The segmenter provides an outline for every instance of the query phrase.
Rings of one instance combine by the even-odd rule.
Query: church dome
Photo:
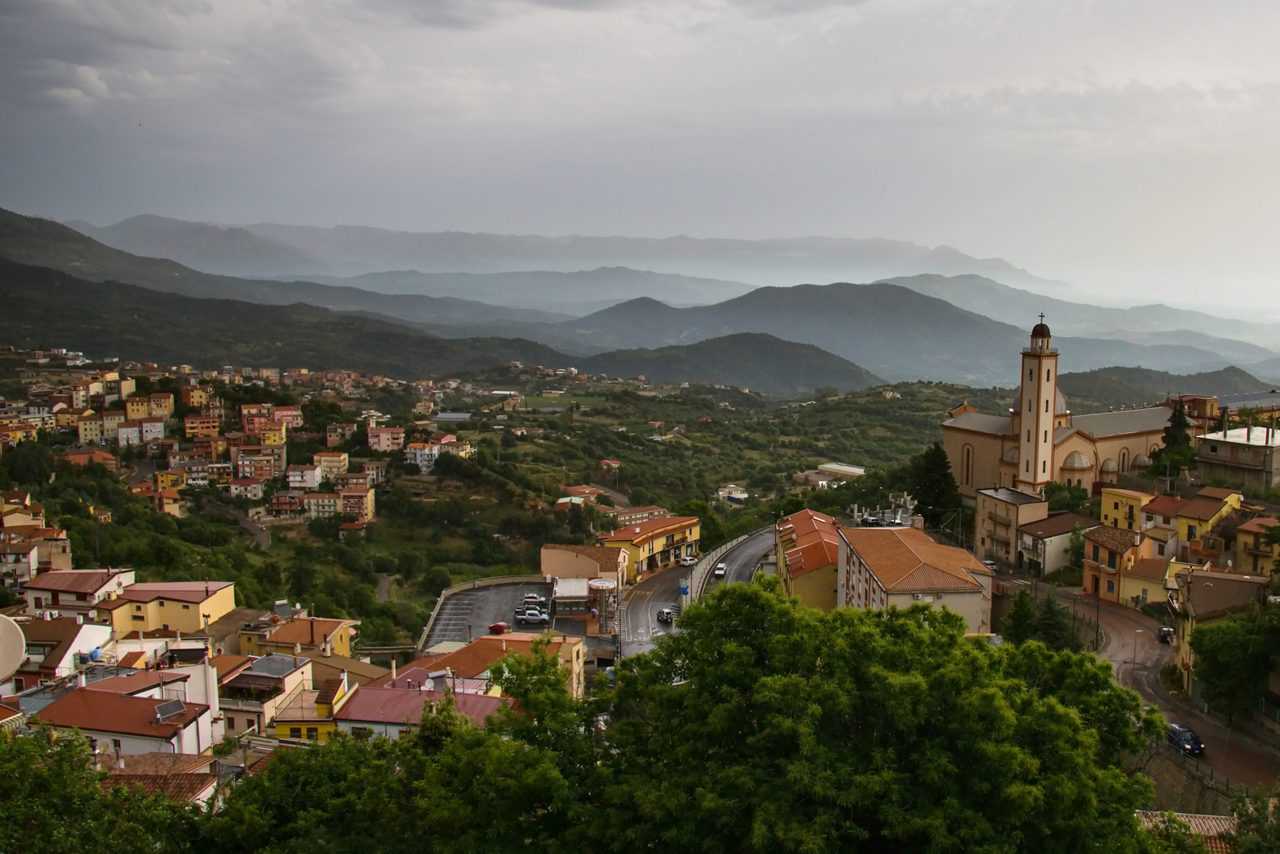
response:
[[[1063,470],[1078,471],[1083,471],[1091,469],[1093,465],[1091,459],[1086,455],[1079,451],[1074,451],[1067,456],[1062,465]]]
[[[1116,474],[1118,471],[1118,467],[1114,459],[1109,458],[1102,463],[1101,470],[1102,474]]]
[[[1031,332],[1031,339],[1051,338],[1051,332],[1048,326],[1043,322],[1038,322],[1033,328]]]
[[[1133,460],[1131,466],[1136,469],[1142,469],[1149,468],[1152,464],[1151,458],[1143,454],[1138,454]]]

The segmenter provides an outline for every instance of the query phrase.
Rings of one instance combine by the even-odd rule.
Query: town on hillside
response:
[[[753,580],[818,613],[949,611],[966,642],[994,647],[1037,640],[1056,650],[1090,650],[1171,722],[1167,742],[1153,756],[1159,808],[1212,812],[1243,791],[1275,781],[1280,764],[1280,672],[1262,650],[1232,648],[1229,631],[1275,619],[1280,541],[1278,396],[1175,395],[1155,406],[1077,413],[1057,384],[1061,355],[1042,321],[1020,356],[1019,388],[989,393],[912,383],[778,404],[739,388],[660,384],[515,363],[475,375],[406,381],[352,371],[107,362],[64,349],[1,353],[0,464],[3,480],[0,726],[11,732],[80,732],[104,778],[212,812],[283,752],[315,750],[337,738],[404,740],[445,706],[480,730],[522,708],[511,659],[548,660],[569,699],[583,703],[613,687],[628,662],[682,636],[685,611]],[[922,428],[876,431],[872,417],[896,424],[909,411]],[[1255,677],[1244,685],[1232,659],[1253,655]]]

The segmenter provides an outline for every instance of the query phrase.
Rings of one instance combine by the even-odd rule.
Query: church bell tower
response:
[[[1025,492],[1039,494],[1055,475],[1053,457],[1058,370],[1058,352],[1054,349],[1050,330],[1041,313],[1040,321],[1031,331],[1029,346],[1022,351],[1021,368],[1021,390],[1018,409],[1019,447],[1018,469],[1015,481],[1016,488]]]

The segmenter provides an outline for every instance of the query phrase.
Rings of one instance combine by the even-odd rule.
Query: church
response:
[[[1173,411],[1167,406],[1079,415],[1073,415],[1062,392],[1058,390],[1059,356],[1042,315],[1021,355],[1020,389],[1014,407],[1002,415],[980,413],[966,402],[950,411],[943,426],[943,443],[959,488],[967,503],[974,501],[978,489],[1007,487],[1038,495],[1049,482],[1070,483],[1091,491],[1099,484],[1112,484],[1124,472],[1149,467],[1152,453],[1163,444],[1163,432]]]

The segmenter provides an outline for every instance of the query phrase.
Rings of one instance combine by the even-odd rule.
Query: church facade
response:
[[[1052,334],[1041,317],[1021,355],[1020,388],[1013,407],[1002,415],[980,413],[966,402],[953,409],[942,426],[944,446],[962,496],[971,503],[980,489],[1004,487],[1039,495],[1049,482],[1069,483],[1093,491],[1095,484],[1114,483],[1123,472],[1149,467],[1152,453],[1163,444],[1163,432],[1173,411],[1166,406],[1074,416],[1058,386],[1059,353],[1053,346]]]

